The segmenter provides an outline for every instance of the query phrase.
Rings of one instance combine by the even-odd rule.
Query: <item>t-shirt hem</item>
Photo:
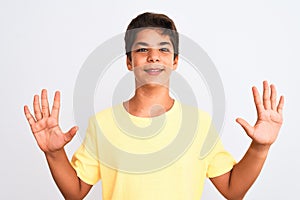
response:
[[[91,185],[95,185],[98,181],[94,181],[90,180],[83,175],[81,173],[77,172],[77,177],[81,179],[81,180],[87,184]]]
[[[229,166],[225,168],[222,168],[222,170],[216,172],[211,175],[208,175],[208,178],[213,178],[223,175],[232,170],[234,165],[230,166]]]
[[[72,166],[76,173],[78,178],[87,184],[91,185],[95,185],[98,181],[99,180],[92,181],[94,180],[91,180],[85,176],[79,171],[81,170],[77,170],[76,167],[73,162],[70,162],[71,166]]]

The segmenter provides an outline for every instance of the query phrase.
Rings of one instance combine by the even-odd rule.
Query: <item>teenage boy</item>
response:
[[[237,164],[230,154],[226,152],[219,140],[206,157],[199,160],[199,153],[206,137],[211,123],[209,116],[204,112],[197,110],[199,118],[197,131],[193,142],[179,158],[171,164],[160,169],[143,173],[129,172],[107,165],[98,154],[102,147],[98,135],[100,130],[112,143],[129,152],[150,153],[160,149],[172,141],[180,128],[180,110],[185,108],[181,103],[169,96],[169,79],[172,71],[176,69],[178,64],[178,35],[173,21],[164,14],[144,13],[132,20],[127,29],[125,38],[127,59],[127,68],[134,73],[136,86],[134,96],[116,108],[109,108],[96,114],[90,121],[86,134],[85,140],[73,157],[70,164],[63,147],[74,137],[78,127],[71,128],[67,133],[63,133],[58,123],[60,104],[60,93],[56,91],[52,109],[50,113],[46,89],[42,90],[40,107],[39,96],[35,94],[33,103],[34,117],[30,112],[27,106],[23,107],[25,114],[35,138],[40,148],[44,152],[53,177],[58,187],[66,199],[83,199],[97,181],[102,180],[102,195],[105,200],[115,199],[119,200],[124,199],[128,200],[191,199],[197,200],[201,198],[205,176],[208,177],[223,196],[228,199],[242,199],[259,174],[266,158],[271,145],[276,139],[283,121],[282,114],[284,100],[281,95],[278,105],[276,101],[276,90],[274,85],[269,86],[267,82],[263,81],[263,90],[262,101],[256,87],[252,88],[254,100],[257,112],[257,120],[254,126],[249,125],[246,121],[240,118],[236,120],[244,129],[246,133],[252,140],[250,147],[242,159]],[[115,120],[113,115],[126,113],[135,125],[146,129],[150,121],[165,115],[165,124],[158,134],[147,139],[142,139],[128,136],[123,129],[119,127]],[[122,164],[121,158],[106,151],[106,156],[111,157]],[[130,133],[137,136],[142,133]]]

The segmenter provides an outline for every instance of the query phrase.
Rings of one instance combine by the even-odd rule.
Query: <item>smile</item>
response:
[[[144,71],[148,73],[150,75],[157,75],[161,73],[163,70],[164,72],[164,69],[156,68],[151,68],[149,69],[145,69]]]

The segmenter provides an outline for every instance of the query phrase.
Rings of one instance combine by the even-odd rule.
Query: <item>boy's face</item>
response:
[[[174,49],[169,36],[161,34],[161,30],[147,28],[137,33],[136,38],[132,46],[131,57],[131,61],[127,57],[127,65],[128,69],[134,71],[136,82],[138,86],[149,85],[162,85],[168,87],[171,71],[176,69],[178,61],[178,55],[174,60]]]

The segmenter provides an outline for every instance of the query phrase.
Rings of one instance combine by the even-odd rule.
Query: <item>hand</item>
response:
[[[271,95],[269,91],[269,86],[267,81],[263,81],[263,100],[262,102],[258,91],[256,87],[252,88],[253,95],[258,117],[256,122],[253,127],[243,119],[239,118],[235,119],[244,129],[249,137],[253,140],[254,143],[264,145],[270,145],[274,143],[277,137],[283,121],[282,112],[283,107],[284,103],[284,98],[282,95],[277,106],[276,100],[277,96],[275,87],[274,85],[270,85]]]
[[[27,119],[31,128],[31,130],[41,150],[46,153],[53,153],[63,148],[73,137],[75,135],[78,128],[76,127],[71,128],[68,132],[64,134],[58,124],[59,113],[60,105],[60,93],[57,91],[55,94],[53,105],[51,113],[50,112],[48,102],[47,94],[47,90],[43,89],[41,95],[41,106],[40,108],[39,96],[37,95],[34,96],[33,106],[34,110],[34,117],[30,112],[27,106],[24,106],[24,112]]]

